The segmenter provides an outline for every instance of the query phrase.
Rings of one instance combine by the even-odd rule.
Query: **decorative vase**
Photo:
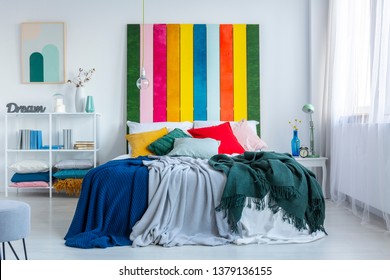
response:
[[[76,87],[75,103],[76,111],[77,112],[85,112],[85,94],[84,87],[80,86],[82,87]]]
[[[86,103],[85,111],[88,113],[92,113],[96,110],[94,108],[94,104],[93,97],[91,96],[87,96]]]
[[[76,112],[75,103],[75,92],[73,91],[69,92],[67,92],[64,96],[64,101],[67,114],[68,113],[74,113]]]
[[[298,137],[298,130],[293,130],[293,137],[291,141],[291,144],[292,156],[299,156],[300,144],[300,139]]]

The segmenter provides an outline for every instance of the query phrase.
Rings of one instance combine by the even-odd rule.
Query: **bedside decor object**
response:
[[[307,147],[300,147],[299,154],[300,157],[305,158],[309,155],[309,148]]]
[[[56,113],[64,113],[66,112],[66,108],[64,102],[64,95],[59,93],[55,94],[53,96],[54,101],[53,102],[53,111]]]
[[[292,126],[293,130],[293,137],[291,141],[291,152],[292,156],[299,156],[300,148],[300,140],[298,136],[298,128],[299,124],[303,121],[296,119],[295,118],[294,122],[289,121],[289,124]]]
[[[65,83],[65,23],[61,22],[33,22],[29,23],[22,23],[21,28],[21,45],[22,83]]]
[[[310,123],[309,121],[310,127],[310,155],[309,153],[308,157],[319,157],[319,155],[316,155],[314,149],[314,124],[312,119],[312,115],[314,112],[314,106],[311,104],[306,104],[302,107],[302,111],[309,114],[310,118]]]
[[[72,129],[63,129],[63,148],[66,149],[73,149],[72,136]]]
[[[84,90],[84,86],[86,82],[90,81],[92,76],[95,71],[95,67],[87,71],[85,71],[81,68],[79,68],[79,72],[76,78],[72,80],[68,80],[67,83],[71,83],[75,85],[76,86],[76,90],[75,101],[76,112],[85,112],[86,100],[85,92]]]
[[[93,113],[95,111],[94,106],[93,97],[91,96],[87,96],[87,98],[85,110],[88,113]]]
[[[299,156],[300,142],[300,140],[298,136],[298,130],[293,130],[293,137],[291,141],[291,144],[292,156]]]
[[[141,61],[141,65],[140,76],[137,81],[136,84],[138,88],[138,89],[143,90],[148,88],[149,86],[149,81],[147,77],[146,76],[146,71],[144,65],[144,36],[145,32],[144,31],[145,27],[144,20],[144,0],[142,0],[142,47],[141,45],[142,52],[141,57],[142,55]]]
[[[85,112],[85,92],[84,87],[81,86],[76,88],[75,101],[75,106],[76,112],[83,113],[81,112]]]
[[[6,105],[7,109],[7,113],[44,113],[46,109],[47,108],[41,105],[35,106],[37,105],[27,105],[29,106],[21,105],[19,106],[15,103],[11,102]]]

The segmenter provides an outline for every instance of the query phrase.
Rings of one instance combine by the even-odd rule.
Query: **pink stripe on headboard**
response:
[[[144,65],[147,77],[149,81],[149,86],[147,89],[140,92],[140,122],[153,122],[153,80],[154,82],[153,73],[153,24],[145,24],[144,37],[145,35],[144,42]],[[140,37],[142,42],[142,24],[141,27],[141,35]],[[140,53],[142,53],[142,43],[141,47]]]
[[[166,36],[166,24],[154,24],[154,47],[153,51],[154,55],[153,73],[154,77],[154,107],[153,122],[161,122],[166,121],[166,102],[167,98],[166,96],[167,70],[166,49],[167,51]]]

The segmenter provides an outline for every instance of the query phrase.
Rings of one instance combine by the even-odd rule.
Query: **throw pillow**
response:
[[[58,179],[77,178],[82,178],[88,173],[90,169],[62,169],[64,170],[60,170],[54,173],[53,176],[54,177]]]
[[[193,123],[193,127],[196,128],[206,127],[218,125],[224,123],[224,121],[194,121]],[[248,125],[253,131],[253,132],[257,134],[257,127],[259,124],[259,122],[254,120],[247,120]],[[229,122],[232,128],[233,126],[233,125],[237,123],[237,121],[229,121]]]
[[[21,182],[40,181],[49,182],[50,180],[49,176],[49,172],[38,172],[36,173],[16,173],[12,176],[11,181],[12,182],[16,183],[17,182]]]
[[[93,167],[93,161],[88,159],[70,159],[68,160],[64,160],[60,161],[53,166],[57,168],[58,169],[88,169]]]
[[[9,166],[9,169],[15,172],[16,173],[31,173],[42,172],[46,172],[48,171],[50,167],[49,163],[43,161],[35,160],[21,160],[23,161],[16,162]]]
[[[131,157],[146,156],[152,154],[152,153],[147,147],[152,143],[158,139],[162,137],[168,133],[168,131],[166,127],[157,130],[139,133],[129,134],[126,135],[126,138],[131,148]]]
[[[229,122],[226,122],[219,125],[207,127],[190,129],[188,131],[193,137],[198,138],[212,138],[221,141],[218,151],[219,153],[228,154],[232,154],[236,153],[240,154],[245,152],[244,148],[240,144],[237,139],[234,135]]]
[[[35,187],[49,187],[49,186],[48,182],[42,181],[29,181],[27,182],[20,182],[10,183],[10,187],[22,188],[26,188],[30,187],[34,188]]]
[[[173,156],[188,156],[196,158],[209,159],[214,155],[218,154],[219,141],[211,138],[178,138],[174,140],[174,146],[172,150],[166,155]]]
[[[253,131],[249,126],[247,121],[246,120],[242,120],[242,121],[235,123],[232,127],[233,132],[241,146],[247,151],[257,151],[262,149],[267,148],[267,144],[255,133]]]
[[[155,154],[160,156],[165,155],[170,152],[173,148],[174,146],[174,142],[176,138],[187,138],[191,137],[180,129],[176,128],[170,132],[152,143],[148,146],[148,149]]]

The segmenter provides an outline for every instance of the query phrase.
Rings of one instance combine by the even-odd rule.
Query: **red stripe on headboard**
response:
[[[233,28],[232,24],[221,24],[220,27],[220,110],[220,120],[225,121],[229,121],[234,119],[233,109],[234,107],[233,66]]]

